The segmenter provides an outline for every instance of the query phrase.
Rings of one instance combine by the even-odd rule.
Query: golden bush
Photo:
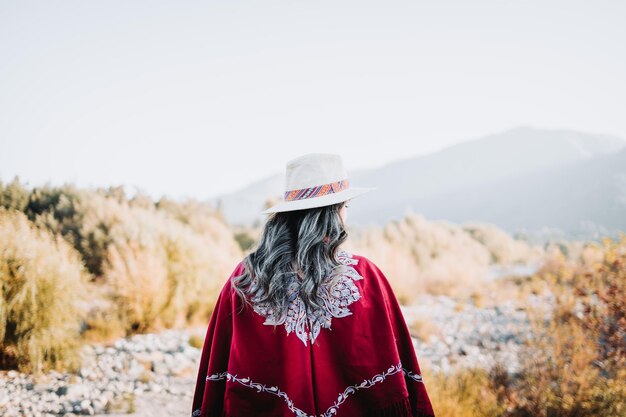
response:
[[[77,353],[81,319],[85,311],[87,277],[78,253],[62,239],[35,227],[22,212],[0,208],[0,283],[2,290],[0,298],[0,359],[4,368],[14,368],[37,373],[49,368],[77,367],[78,362]]]
[[[449,374],[428,371],[428,366],[424,366],[423,375],[436,417],[487,417],[504,416],[506,408],[505,402],[500,397],[499,391],[494,385],[495,378],[492,372],[479,368],[463,368]]]
[[[111,286],[111,294],[123,325],[129,333],[143,332],[160,328],[181,326],[195,322],[205,322],[209,318],[218,293],[241,257],[241,251],[227,226],[207,213],[208,219],[188,212],[184,217],[179,213],[176,218],[172,213],[174,203],[170,202],[168,211],[142,206],[132,206],[113,201],[92,199],[90,205],[109,205],[105,211],[90,210],[91,216],[99,215],[98,222],[108,224],[109,242],[102,275],[103,285]]]
[[[626,301],[626,235],[622,234],[620,240],[603,239],[602,260],[591,265],[578,257],[575,265],[560,262],[556,272],[543,272],[556,299],[555,307],[548,311],[536,310],[533,315],[534,335],[531,351],[524,358],[524,370],[517,385],[518,401],[515,406],[514,416],[557,416],[570,417],[592,415],[598,417],[624,415],[626,410]],[[546,312],[549,319],[545,320]]]
[[[346,243],[346,247],[373,260],[387,276],[399,300],[404,304],[416,303],[420,294],[449,295],[460,297],[468,297],[474,292],[483,290],[492,256],[489,249],[461,227],[444,221],[429,221],[421,215],[408,212],[404,219],[391,221],[384,227],[371,226],[363,229],[349,230],[350,238]]]
[[[551,292],[555,297],[555,304],[526,310],[531,313],[532,334],[520,356],[521,368],[516,374],[508,374],[498,362],[490,370],[470,369],[459,369],[450,374],[430,373],[428,366],[424,366],[426,382],[435,412],[440,417],[488,416],[517,417],[612,417],[626,415],[626,235],[622,235],[619,241],[604,239],[601,245],[590,243],[587,249],[566,259],[561,251],[552,253],[550,263],[531,279],[521,280],[519,284],[523,287],[537,288],[537,283],[542,282],[541,293]]]

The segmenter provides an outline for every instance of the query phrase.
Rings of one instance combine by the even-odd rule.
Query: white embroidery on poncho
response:
[[[282,317],[276,317],[274,310],[268,303],[254,303],[255,312],[266,318],[264,325],[277,325],[284,324],[288,335],[293,331],[306,347],[308,339],[313,343],[319,334],[322,328],[330,329],[332,317],[345,317],[353,313],[347,307],[362,297],[353,281],[364,279],[354,268],[359,260],[352,258],[351,254],[342,249],[337,251],[337,258],[341,265],[335,267],[318,288],[318,293],[323,303],[323,309],[319,311],[306,311],[304,303],[299,294],[300,286],[296,272],[287,276],[288,304],[287,314]]]
[[[324,412],[318,416],[310,415],[301,409],[295,406],[290,397],[276,386],[270,386],[252,380],[248,377],[239,377],[227,371],[213,374],[206,377],[206,381],[216,381],[225,380],[238,383],[244,386],[254,389],[258,393],[263,392],[270,393],[283,399],[286,403],[288,408],[298,417],[332,417],[337,415],[339,406],[347,400],[349,396],[355,394],[357,391],[370,388],[376,384],[382,382],[389,376],[401,372],[407,377],[417,382],[424,383],[421,374],[415,373],[403,367],[401,362],[396,365],[393,365],[386,370],[354,385],[347,386],[343,392],[339,393],[336,401]]]

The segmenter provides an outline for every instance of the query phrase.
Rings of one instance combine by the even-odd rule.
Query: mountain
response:
[[[422,202],[419,211],[427,217],[440,218],[459,223],[468,220],[487,221],[511,232],[536,231],[546,227],[559,229],[571,237],[598,237],[609,234],[617,230],[626,231],[626,147],[617,152],[540,170],[531,173],[483,183],[479,186],[465,187],[446,191],[430,196]]]
[[[354,225],[383,224],[390,220],[401,218],[409,210],[419,212],[430,218],[461,222],[467,220],[490,221],[510,231],[548,227],[555,227],[573,230],[593,224],[610,228],[621,227],[621,218],[626,218],[624,174],[626,167],[622,160],[626,142],[618,137],[583,133],[569,130],[550,130],[527,127],[519,127],[454,145],[433,153],[400,160],[372,169],[348,172],[352,185],[377,187],[377,189],[352,200],[349,215],[349,222]],[[220,199],[227,221],[239,224],[262,220],[264,216],[258,214],[269,197],[280,198],[284,181],[284,174],[276,174],[236,192],[214,198],[214,202]]]

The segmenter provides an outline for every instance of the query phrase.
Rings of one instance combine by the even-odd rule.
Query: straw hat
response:
[[[305,209],[326,206],[349,200],[377,188],[374,187],[351,187],[340,156],[335,154],[321,153],[310,153],[288,161],[286,165],[285,192],[283,201],[261,212],[265,214]]]

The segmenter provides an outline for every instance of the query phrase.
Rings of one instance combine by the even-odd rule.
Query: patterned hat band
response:
[[[347,189],[349,184],[348,179],[344,179],[335,182],[307,188],[286,191],[284,195],[285,201],[290,201],[307,199],[321,196],[338,192]]]
[[[348,181],[349,177],[344,167],[340,155],[328,153],[309,153],[293,159],[287,162],[283,188],[279,194],[285,197],[279,202],[261,212],[263,214],[267,214],[308,209],[328,206],[349,200],[375,189],[371,187],[352,187],[352,181]]]

